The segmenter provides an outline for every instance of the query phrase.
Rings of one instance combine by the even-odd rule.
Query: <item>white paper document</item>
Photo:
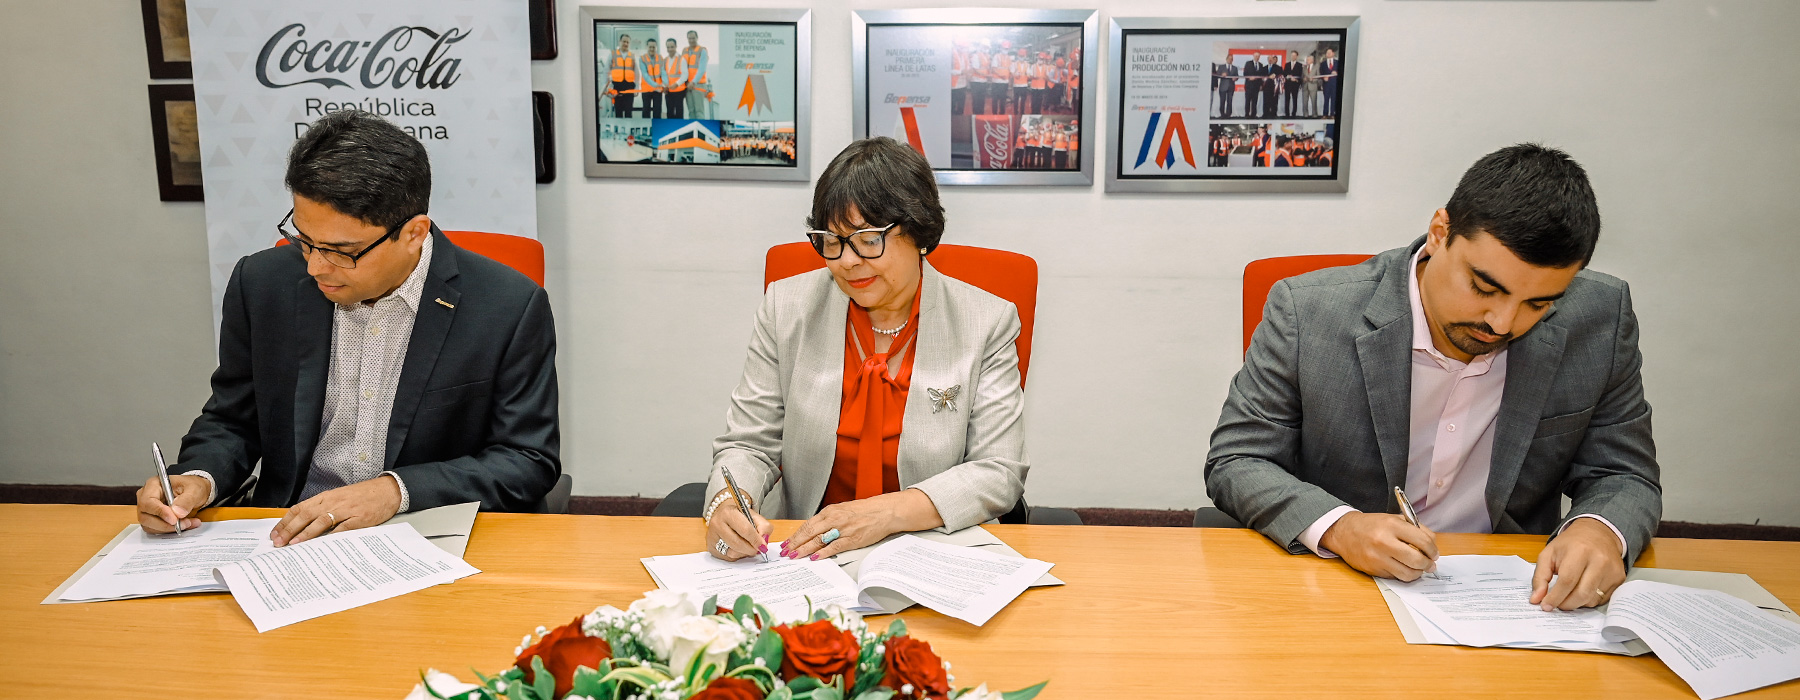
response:
[[[330,534],[295,545],[272,550],[216,568],[215,576],[228,586],[235,599],[260,632],[402,595],[480,572],[472,566],[430,543],[409,524],[393,524]]]
[[[1450,642],[1470,646],[1522,646],[1616,653],[1629,653],[1623,644],[1603,638],[1605,615],[1596,609],[1546,612],[1529,603],[1535,565],[1516,556],[1455,555],[1438,558],[1437,578],[1424,577],[1408,583],[1378,578],[1378,583],[1398,595],[1414,615],[1427,637],[1447,638]]]
[[[980,626],[1045,575],[1053,563],[927,540],[908,534],[885,542],[858,558],[857,575],[853,580],[836,562],[779,560],[764,563],[755,557],[728,563],[703,553],[644,559],[644,564],[660,587],[714,596],[727,607],[739,595],[748,594],[783,619],[796,619],[806,616],[809,598],[813,609],[832,603],[866,613],[891,613],[915,603]]]
[[[704,597],[717,597],[719,604],[729,608],[740,595],[748,595],[783,621],[806,618],[812,610],[835,604],[845,608],[857,608],[857,584],[837,566],[828,561],[792,560],[775,557],[767,563],[755,556],[729,563],[703,552],[683,555],[654,557],[643,561],[660,588],[692,592]],[[769,544],[771,551],[780,551],[778,542]]]
[[[1768,613],[1745,601],[1723,593],[1649,581],[1629,581],[1615,590],[1605,618],[1605,635],[1610,639],[1641,638],[1669,668],[1686,681],[1702,700],[1708,700],[1800,678],[1800,625]]]
[[[102,559],[62,592],[59,598],[66,601],[111,600],[120,598],[191,592],[224,591],[226,587],[211,576],[213,569],[274,549],[268,534],[278,519],[209,521],[182,534],[150,534],[139,528],[129,533]]]

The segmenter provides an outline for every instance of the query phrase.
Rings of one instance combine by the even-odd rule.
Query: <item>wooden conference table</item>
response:
[[[1031,590],[980,628],[917,607],[902,614],[910,629],[953,664],[959,683],[1013,689],[1051,680],[1042,698],[1247,697],[1570,697],[1693,698],[1687,686],[1653,656],[1629,658],[1600,654],[1406,645],[1371,580],[1338,562],[1287,554],[1249,530],[1101,527],[989,526],[990,530],[1026,555],[1057,563],[1052,572],[1069,585]],[[703,531],[699,519],[480,514],[465,559],[484,572],[461,581],[259,634],[226,593],[81,604],[38,604],[135,516],[129,506],[0,505],[0,697],[160,697],[170,690],[203,697],[403,697],[427,666],[464,677],[505,668],[519,639],[539,625],[556,626],[605,603],[624,607],[654,585],[638,561],[640,557],[696,551]],[[1789,604],[1800,603],[1800,543],[1659,539],[1645,553],[1640,565],[1747,573]],[[1535,560],[1543,536],[1445,534],[1439,540],[1444,554],[1516,554]],[[1800,697],[1800,682],[1791,682],[1739,697]],[[277,516],[277,510],[217,509],[207,519]],[[777,537],[792,533],[798,522],[780,522]]]

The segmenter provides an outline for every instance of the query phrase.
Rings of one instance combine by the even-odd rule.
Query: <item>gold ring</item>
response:
[[[331,527],[334,528],[336,524],[335,516],[332,513],[328,512],[326,514],[331,521]]]
[[[1596,589],[1596,593],[1600,598],[1604,599],[1606,596],[1606,592],[1602,589]]]

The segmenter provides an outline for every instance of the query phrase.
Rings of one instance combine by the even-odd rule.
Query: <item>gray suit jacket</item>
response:
[[[1360,265],[1322,270],[1275,283],[1241,369],[1234,379],[1213,436],[1205,470],[1207,491],[1220,509],[1298,554],[1307,551],[1296,539],[1304,529],[1339,504],[1368,512],[1399,512],[1391,490],[1405,484],[1409,446],[1412,319],[1407,286],[1411,258],[1424,238],[1407,247],[1388,251]],[[1550,534],[1568,517],[1595,513],[1617,526],[1628,542],[1627,561],[1635,561],[1655,531],[1661,515],[1661,489],[1651,430],[1651,412],[1642,390],[1637,323],[1624,281],[1584,269],[1538,325],[1511,343],[1487,489],[1487,503],[1494,533]],[[1572,498],[1572,511],[1561,514],[1560,495]]]
[[[924,263],[915,360],[898,452],[898,470],[902,488],[918,488],[930,497],[950,532],[1008,513],[1021,496],[1028,466],[1024,445],[1023,398],[1014,343],[1021,329],[1014,304],[960,281],[945,276]],[[849,300],[825,269],[775,282],[769,287],[757,315],[744,372],[727,413],[727,431],[714,441],[713,471],[707,490],[708,501],[726,485],[717,466],[727,466],[766,518],[807,518],[818,511],[833,465],[843,392],[845,336]],[[942,390],[961,385],[955,409],[934,411],[927,389]]]

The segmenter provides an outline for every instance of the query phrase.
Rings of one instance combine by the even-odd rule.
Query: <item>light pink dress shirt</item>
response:
[[[1411,362],[1410,437],[1405,489],[1422,525],[1435,532],[1492,533],[1492,522],[1485,502],[1498,414],[1500,410],[1507,371],[1507,348],[1472,358],[1467,364],[1448,357],[1436,349],[1423,311],[1416,273],[1407,277],[1413,327]],[[1328,512],[1299,535],[1300,542],[1322,557],[1336,556],[1319,545],[1322,535],[1345,514],[1357,511],[1345,504]],[[1622,533],[1600,516],[1583,515],[1600,521],[1619,536],[1622,552],[1626,549]],[[1413,258],[1414,271],[1423,258],[1423,246]]]

